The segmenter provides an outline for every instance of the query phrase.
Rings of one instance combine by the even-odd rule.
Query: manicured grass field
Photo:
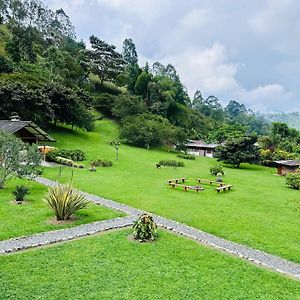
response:
[[[109,143],[118,136],[118,129],[115,123],[109,120],[97,121],[95,131],[91,133],[77,132],[62,128],[51,133],[58,141],[57,146],[65,148],[80,148],[88,154],[87,166],[89,160],[99,158],[114,160],[113,168],[98,168],[97,173],[90,173],[88,169],[74,170],[74,184],[81,189],[96,194],[179,221],[233,241],[235,241],[300,263],[300,240],[299,236],[300,220],[299,213],[295,213],[292,206],[288,202],[300,196],[299,191],[291,190],[285,187],[284,178],[275,175],[275,169],[256,166],[245,165],[240,169],[225,168],[225,174],[224,181],[234,185],[233,191],[217,194],[213,187],[204,185],[205,191],[198,194],[192,191],[186,193],[180,190],[173,190],[166,184],[168,179],[186,177],[192,180],[196,178],[214,178],[209,175],[209,167],[217,162],[213,159],[205,158],[198,158],[194,161],[184,160],[185,168],[164,167],[156,170],[154,164],[161,159],[177,159],[175,154],[154,150],[149,150],[121,145],[120,150],[120,161],[115,161],[115,149]],[[45,170],[44,176],[57,180],[59,171],[57,167]],[[71,179],[71,168],[63,168],[59,181],[66,182]]]
[[[48,222],[52,217],[54,221],[54,214],[42,199],[47,190],[47,188],[33,181],[16,179],[9,181],[5,189],[0,191],[0,240],[10,239],[9,238],[22,236],[36,233],[46,231],[64,228],[91,222],[118,217],[122,215],[121,213],[104,208],[94,204],[90,204],[87,208],[77,212],[76,215],[77,220],[76,220],[70,224],[58,225],[53,225]],[[11,203],[15,196],[12,193],[16,186],[22,184],[30,187],[30,194],[26,196],[26,200],[25,204],[19,205]]]
[[[300,282],[289,279],[282,276],[249,264],[243,261],[204,247],[192,241],[161,231],[158,241],[151,243],[140,243],[127,239],[132,230],[121,230],[58,245],[0,257],[0,299],[171,299],[284,299],[300,299]]]

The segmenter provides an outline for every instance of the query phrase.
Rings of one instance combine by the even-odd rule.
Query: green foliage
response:
[[[55,213],[56,217],[58,221],[63,220],[69,220],[71,216],[77,211],[86,207],[89,202],[85,198],[84,196],[79,194],[73,189],[71,185],[58,185],[49,189],[44,198],[48,205]]]
[[[285,160],[291,160],[296,159],[296,155],[283,150],[277,149],[273,150],[267,149],[260,149],[259,153],[260,157],[260,163],[265,166],[275,167],[274,161]]]
[[[110,167],[114,164],[111,161],[103,159],[98,159],[96,160],[92,160],[90,163],[91,166],[94,167]]]
[[[246,136],[239,138],[229,140],[222,146],[216,147],[215,157],[222,161],[235,167],[239,168],[240,164],[248,162],[249,163],[254,163],[258,161],[259,155],[259,151],[256,145],[257,138],[252,136],[248,137]]]
[[[210,169],[210,174],[214,176],[217,176],[219,173],[224,176],[224,171],[222,165],[218,164],[219,165],[212,166]]]
[[[10,73],[13,72],[13,66],[11,62],[5,57],[1,55],[0,56],[0,74],[6,73]]]
[[[37,168],[39,165],[41,160],[41,156],[38,150],[36,144],[31,146],[22,142],[20,139],[16,138],[13,134],[9,134],[4,132],[0,130],[0,189],[3,189],[7,180],[13,177],[18,176],[18,177],[33,176],[37,174]]]
[[[146,107],[144,103],[141,98],[141,97],[137,96],[133,96],[129,94],[122,94],[117,97],[115,97],[113,105],[112,110],[113,115],[121,119],[131,116],[131,117],[139,114],[146,113]]]
[[[124,69],[125,63],[123,59],[121,54],[119,54],[115,49],[117,48],[113,45],[110,45],[102,40],[101,40],[95,36],[91,36],[90,41],[92,49],[85,49],[85,60],[86,64],[91,72],[98,76],[102,84],[103,80],[111,81],[115,81],[118,75],[122,73]]]
[[[70,160],[77,161],[82,161],[86,159],[86,153],[79,149],[72,150],[66,149],[56,149],[52,151],[47,153],[46,158],[50,161],[54,161],[55,157],[62,157]]]
[[[103,113],[109,115],[113,114],[112,113],[112,108],[114,107],[115,99],[116,101],[116,96],[108,93],[102,93],[94,98],[94,107],[99,110]]]
[[[300,188],[300,173],[290,173],[286,175],[286,185],[291,188],[294,189],[299,190]]]
[[[125,139],[129,144],[146,147],[153,146],[176,143],[177,130],[170,124],[168,120],[159,116],[148,114],[142,114],[134,117],[127,117],[122,124],[121,133],[121,138]]]
[[[147,94],[147,91],[148,85],[150,82],[152,78],[152,76],[150,73],[146,73],[144,70],[138,77],[135,84],[135,92],[136,94],[141,96],[144,98],[146,98]]]
[[[180,161],[170,160],[160,160],[158,163],[158,164],[163,166],[178,167],[184,167],[184,163]]]
[[[30,189],[27,187],[23,185],[19,186],[16,186],[16,188],[13,192],[13,193],[15,196],[15,200],[18,202],[24,201],[25,196],[30,193]]]
[[[178,156],[176,157],[188,160],[195,160],[196,158],[194,155],[182,153],[180,153],[176,155]]]
[[[138,61],[138,56],[134,42],[133,43],[132,39],[125,39],[123,43],[123,57],[126,63],[130,65],[137,65]]]
[[[134,230],[133,235],[134,239],[136,239],[143,242],[151,240],[155,240],[155,239],[157,235],[157,226],[153,219],[153,217],[147,214],[144,214],[139,217],[137,221],[134,222],[133,228]]]

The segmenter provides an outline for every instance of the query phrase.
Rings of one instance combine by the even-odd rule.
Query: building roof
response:
[[[276,164],[285,166],[294,167],[299,167],[300,165],[300,161],[296,160],[281,160],[279,161],[274,161]]]
[[[7,120],[0,120],[0,130],[2,130],[11,133],[15,133],[24,128],[25,129],[33,135],[40,141],[56,142],[56,140],[49,135],[34,123],[31,121],[8,120]]]
[[[188,140],[188,143],[186,145],[187,147],[200,148],[208,148],[213,149],[220,145],[219,144],[209,143],[208,144],[204,142],[201,140]]]

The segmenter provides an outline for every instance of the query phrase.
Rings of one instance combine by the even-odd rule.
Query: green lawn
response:
[[[180,190],[173,190],[166,185],[168,179],[179,177],[196,178],[211,178],[209,171],[210,166],[216,163],[214,159],[204,158],[198,158],[194,161],[185,161],[186,167],[176,169],[168,167],[157,169],[153,165],[161,159],[177,159],[175,154],[154,150],[148,151],[144,149],[121,145],[120,150],[120,160],[115,162],[115,149],[108,143],[118,136],[118,129],[115,123],[109,120],[97,121],[95,131],[91,133],[77,132],[62,128],[51,133],[58,141],[58,147],[79,148],[87,152],[88,158],[87,162],[92,159],[101,158],[114,160],[114,167],[108,168],[98,168],[97,173],[91,173],[87,169],[75,170],[74,183],[78,188],[93,193],[176,220],[217,235],[295,261],[300,263],[300,240],[299,236],[300,220],[300,214],[294,212],[288,201],[300,196],[299,191],[291,190],[285,187],[284,178],[275,175],[275,169],[256,166],[245,166],[241,169],[225,168],[225,173],[224,181],[233,184],[233,191],[217,194],[213,188],[204,185],[205,191],[198,194],[192,191],[186,193]],[[72,169],[65,167],[59,180],[63,182],[70,181]],[[45,169],[45,176],[54,179],[58,178],[58,168]]]
[[[89,204],[87,208],[76,213],[77,220],[71,224],[61,225],[53,225],[48,223],[49,219],[54,217],[54,213],[47,206],[43,199],[44,194],[47,190],[47,188],[32,181],[16,179],[9,182],[4,190],[0,190],[0,240],[10,239],[9,238],[22,236],[36,233],[46,231],[64,228],[91,222],[118,217],[122,215],[121,213],[93,204]],[[10,203],[14,198],[12,192],[16,185],[20,185],[22,184],[30,187],[30,194],[25,198],[27,199],[26,204],[18,205]]]
[[[129,230],[121,230],[49,247],[0,257],[0,299],[151,299],[269,299],[300,299],[300,283],[269,271],[257,267],[243,261],[202,246],[193,241],[161,231],[158,241],[151,243],[139,243],[128,239]]]

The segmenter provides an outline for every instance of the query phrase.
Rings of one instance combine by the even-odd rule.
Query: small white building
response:
[[[190,154],[200,156],[210,157],[210,158],[214,157],[215,148],[220,145],[218,144],[208,144],[201,140],[188,140],[188,142],[186,145],[187,149],[187,153]]]

